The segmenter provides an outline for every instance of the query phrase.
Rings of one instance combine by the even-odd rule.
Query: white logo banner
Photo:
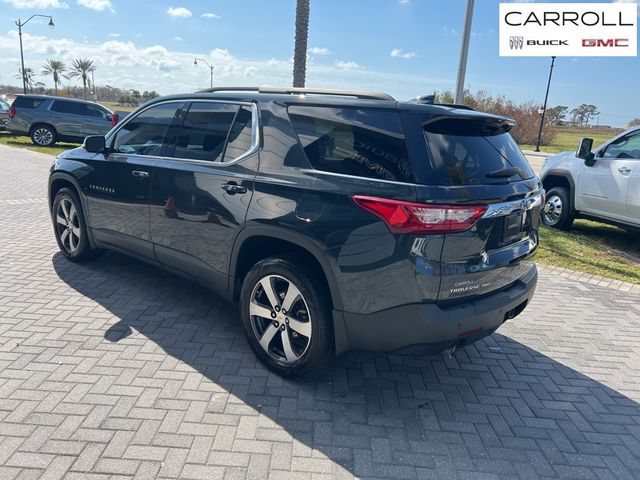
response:
[[[499,56],[637,56],[637,39],[638,5],[634,3],[499,3]]]

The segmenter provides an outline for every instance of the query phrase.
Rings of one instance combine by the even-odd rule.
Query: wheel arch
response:
[[[87,232],[91,248],[96,248],[96,244],[89,223],[89,216],[85,198],[80,184],[77,179],[67,172],[53,172],[50,176],[48,184],[48,198],[47,198],[50,215],[52,212],[53,202],[58,192],[63,188],[69,188],[75,192],[80,202],[84,218],[87,225]]]
[[[543,178],[542,183],[544,188],[547,193],[553,188],[558,187],[563,187],[567,189],[569,194],[570,207],[570,211],[574,216],[576,212],[575,205],[575,183],[571,174],[561,171],[551,171]]]
[[[342,301],[330,261],[320,247],[312,239],[300,234],[270,226],[253,226],[245,228],[241,231],[235,241],[230,260],[229,271],[231,282],[229,296],[232,301],[237,302],[242,286],[242,282],[250,268],[261,259],[280,254],[293,254],[309,261],[309,265],[322,283],[321,287],[328,291],[333,320],[334,345],[336,354],[342,353],[348,349],[348,341],[342,313]]]
[[[58,135],[57,129],[50,123],[41,121],[37,121],[32,124],[29,129],[29,135],[31,136],[34,130],[38,127],[42,126],[50,128],[57,137]]]

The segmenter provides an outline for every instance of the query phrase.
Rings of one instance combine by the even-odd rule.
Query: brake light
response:
[[[12,105],[9,110],[9,118],[12,119],[13,119],[16,113],[16,111],[14,107]]]
[[[113,113],[111,116],[111,120],[112,126],[113,127],[117,124],[119,119],[119,115],[117,113]]]
[[[486,211],[487,206],[450,205],[415,203],[382,198],[356,195],[352,197],[356,204],[383,219],[392,233],[407,234],[437,234],[461,232],[470,229]]]

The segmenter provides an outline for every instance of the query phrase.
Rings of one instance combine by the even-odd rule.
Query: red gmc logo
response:
[[[582,47],[629,47],[629,40],[626,38],[617,38],[615,39],[582,39]]]

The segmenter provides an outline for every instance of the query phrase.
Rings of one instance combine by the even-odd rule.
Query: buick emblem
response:
[[[524,41],[523,36],[510,36],[509,42],[510,48],[510,49],[514,50],[515,49],[522,49]]]

